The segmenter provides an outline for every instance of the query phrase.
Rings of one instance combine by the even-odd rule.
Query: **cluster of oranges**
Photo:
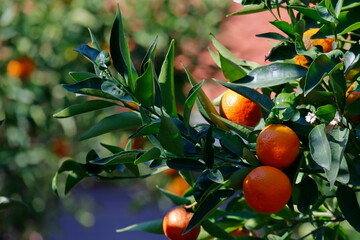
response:
[[[319,28],[314,28],[308,30],[304,32],[303,36],[303,40],[305,48],[308,50],[313,47],[315,46],[319,46],[322,48],[322,52],[325,53],[332,51],[333,47],[334,38],[318,39],[312,39],[312,35],[313,37],[319,30]],[[309,64],[310,64],[309,60],[303,55],[298,55],[294,57],[294,59],[295,63],[304,67],[309,68]]]
[[[256,142],[256,153],[260,162],[262,165],[252,170],[245,178],[242,186],[245,200],[251,208],[259,212],[264,213],[274,213],[280,211],[288,202],[292,194],[292,186],[288,176],[281,171],[290,166],[295,160],[299,154],[300,144],[299,138],[291,128],[281,124],[271,124],[262,130],[259,135]],[[234,122],[244,125],[252,127],[256,126],[259,122],[261,118],[261,108],[255,103],[231,90],[227,90],[224,94],[221,101],[220,112],[222,116]]]

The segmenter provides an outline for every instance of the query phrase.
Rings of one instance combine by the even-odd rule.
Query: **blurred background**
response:
[[[100,119],[106,116],[106,112],[90,113],[67,119],[53,119],[52,114],[72,104],[85,101],[85,97],[66,92],[60,84],[73,83],[68,74],[72,71],[93,71],[91,64],[77,54],[73,49],[81,44],[90,42],[88,27],[92,30],[104,50],[109,50],[108,42],[117,4],[116,0],[0,0],[0,121],[5,120],[0,128],[0,195],[23,202],[26,206],[9,209],[0,209],[0,239],[29,239],[34,240],[51,239],[93,239],[130,239],[161,239],[160,236],[136,232],[124,233],[115,233],[116,229],[139,222],[161,218],[171,205],[153,186],[158,185],[180,195],[185,187],[176,175],[167,173],[162,176],[131,182],[131,188],[124,182],[97,182],[93,180],[85,180],[68,195],[57,197],[51,190],[51,180],[62,161],[70,159],[83,162],[88,151],[99,147],[100,139],[93,139],[82,142],[78,141],[78,136]],[[214,77],[224,79],[211,59],[207,49],[209,45],[208,33],[213,33],[239,57],[263,64],[265,56],[271,47],[265,39],[258,39],[254,35],[275,30],[266,22],[273,19],[267,13],[226,18],[226,13],[237,11],[240,7],[229,0],[119,0],[133,61],[139,64],[147,49],[157,35],[159,39],[155,66],[159,68],[171,39],[176,39],[175,65],[176,69],[177,98],[180,105],[184,100],[184,91],[189,87],[180,63],[184,64],[194,75],[197,80],[206,79],[204,90],[212,100],[224,89],[214,85],[210,79]],[[101,142],[125,147],[127,134],[106,134]],[[121,111],[121,109],[112,109],[108,111]]]

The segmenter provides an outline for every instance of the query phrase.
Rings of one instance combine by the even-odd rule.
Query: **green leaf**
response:
[[[124,228],[118,229],[116,229],[116,232],[135,231],[139,231],[157,234],[163,234],[163,230],[162,225],[163,220],[161,219],[157,220],[154,220],[146,222],[135,224]]]
[[[212,103],[206,95],[202,89],[197,90],[199,91],[197,97],[199,103],[209,118],[218,126],[226,130],[228,129],[225,124],[222,123],[216,116],[216,115],[220,115],[219,114]],[[193,87],[197,85],[197,83],[189,71],[184,67],[186,73],[189,81],[192,86]]]
[[[160,121],[155,121],[153,122],[148,124],[140,127],[141,128],[138,128],[134,134],[129,137],[130,138],[135,138],[137,137],[150,135],[157,134],[159,131],[160,125]]]
[[[329,22],[327,21],[320,16],[318,12],[315,8],[304,7],[300,6],[289,6],[290,8],[295,10],[312,19],[321,23],[326,24]]]
[[[219,190],[215,192],[210,194],[200,203],[193,216],[184,232],[184,234],[188,233],[190,231],[194,228],[201,224],[202,224],[203,221],[207,220],[208,217],[217,210],[217,208],[221,205],[230,197],[234,194],[234,190]]]
[[[318,192],[317,184],[316,183],[313,179],[307,176],[298,184],[299,190],[299,198],[297,204],[297,206],[300,212],[304,213],[308,211],[311,205],[313,205],[317,202],[319,193]]]
[[[90,48],[87,44],[83,44],[79,46],[74,50],[81,54],[89,60],[94,64],[96,65],[96,59],[100,52],[100,51],[91,47]]]
[[[134,161],[134,164],[137,164],[145,162],[159,158],[161,154],[161,151],[157,148],[155,147],[148,150],[148,151],[143,154],[138,158]]]
[[[75,80],[77,82],[81,82],[81,81],[93,78],[97,78],[99,77],[95,74],[87,72],[70,72],[69,74],[73,80]]]
[[[208,220],[204,220],[206,221],[203,221],[202,226],[206,232],[208,232],[211,236],[219,238],[223,240],[232,240],[236,239],[227,232],[220,227],[215,223],[212,222]]]
[[[336,192],[336,196],[338,201],[339,206],[345,218],[349,223],[356,231],[360,232],[360,207],[355,193],[354,190],[347,186],[343,185],[342,185],[340,186],[339,186]]]
[[[360,44],[355,44],[347,51],[346,52],[344,56],[344,67],[345,67],[344,71],[348,80],[351,80],[357,77],[360,73],[359,69],[360,67]]]
[[[162,65],[158,80],[160,85],[163,106],[165,110],[171,117],[175,118],[179,117],[177,116],[175,96],[174,75],[174,40],[172,40],[167,53],[164,61]]]
[[[268,60],[272,62],[280,60],[287,60],[292,58],[296,56],[297,54],[295,50],[295,48],[293,44],[288,44],[280,43],[280,44],[274,47],[270,50],[269,55],[266,56],[265,60]]]
[[[214,149],[213,144],[215,140],[214,141],[212,127],[211,125],[207,130],[205,140],[202,147],[202,158],[207,166],[208,168],[212,168],[214,164]]]
[[[73,116],[84,113],[101,109],[117,105],[116,103],[102,100],[92,100],[79,104],[73,105],[58,112],[53,115],[53,117],[58,118],[65,118]]]
[[[199,92],[204,82],[204,80],[194,85],[189,92],[187,99],[185,101],[184,106],[183,119],[184,125],[187,127],[185,128],[189,128],[190,117],[192,109],[195,103]]]
[[[90,161],[91,164],[102,165],[117,165],[121,164],[134,163],[134,162],[137,158],[139,155],[144,154],[145,151],[141,150],[130,150],[128,151],[123,151],[121,152],[105,158],[101,158]]]
[[[100,142],[101,146],[102,146],[112,153],[114,154],[117,153],[124,151],[124,149],[120,147],[112,145],[101,143]]]
[[[147,67],[144,73],[136,80],[135,85],[135,89],[134,94],[135,96],[143,106],[148,107],[153,106],[155,98],[155,87],[154,83],[153,66],[153,65],[150,59],[148,63],[147,62]]]
[[[219,119],[221,121],[228,127],[235,132],[245,139],[248,139],[251,133],[253,128],[243,125],[235,123],[236,122],[231,121],[220,116],[216,115],[215,117]]]
[[[326,136],[325,130],[325,126],[324,124],[320,124],[320,125],[315,126],[311,131],[309,135],[309,146],[311,155],[314,161],[320,166],[326,169],[330,169],[331,161],[331,151],[329,142]]]
[[[83,165],[75,161],[71,160],[66,160],[68,161],[64,161],[58,170],[54,177],[52,181],[52,187],[53,191],[57,194],[57,179],[58,175],[64,172],[69,172],[65,185],[65,194],[66,194],[78,183],[85,177],[89,176],[88,175]]]
[[[103,50],[101,48],[101,47],[92,31],[91,30],[89,27],[88,29],[91,39],[91,44],[93,47],[94,48],[98,50],[99,51]]]
[[[329,123],[330,122],[334,119],[337,109],[336,108],[334,105],[328,104],[329,105],[324,105],[319,107],[315,113],[315,114],[319,120],[323,122],[324,121]]]
[[[336,64],[331,60],[324,54],[320,54],[311,64],[309,70],[306,75],[305,82],[304,90],[304,94],[305,96],[315,88],[322,80],[325,76],[335,68]]]
[[[246,5],[240,10],[236,12],[229,14],[228,16],[240,15],[244,15],[249,14],[261,12],[268,10],[267,8],[266,8],[264,3],[260,3],[262,4],[258,4]]]
[[[262,94],[257,91],[246,86],[243,86],[243,84],[237,82],[235,83],[229,83],[216,80],[218,83],[226,87],[231,89],[236,92],[240,94],[254,102],[258,104],[264,111],[269,113],[274,105],[270,98]]]
[[[295,64],[289,63],[274,63],[267,65],[256,68],[250,72],[247,76],[238,81],[234,82],[239,85],[244,86],[251,88],[262,88],[275,86],[290,82],[296,80],[305,76],[307,72],[307,69],[301,66]]]
[[[97,77],[95,78],[91,78],[78,82],[74,84],[64,84],[63,86],[67,91],[72,92],[77,92],[82,89],[92,89],[101,90],[101,85],[103,82],[103,80]]]
[[[267,38],[276,40],[281,41],[289,41],[288,38],[285,37],[278,33],[274,32],[267,32],[269,33],[265,33],[256,35],[258,37],[263,38]]]
[[[149,60],[152,62],[154,62],[155,58],[155,53],[158,41],[158,37],[156,37],[153,42],[151,46],[149,48],[141,64],[141,66],[140,68],[142,73],[144,73],[146,71]]]
[[[295,33],[293,28],[291,24],[285,21],[271,21],[270,23],[276,27],[280,30],[282,31],[290,37],[292,37],[294,34]]]
[[[228,186],[233,189],[238,190],[242,189],[243,182],[245,178],[254,168],[255,167],[245,167],[247,168],[242,168],[233,173],[230,177],[228,182]]]
[[[347,128],[335,128],[327,135],[330,147],[331,153],[331,164],[329,169],[325,169],[325,174],[330,184],[330,188],[332,188],[338,175],[341,164],[341,161],[345,161],[344,157],[344,153],[347,143],[349,136],[349,129]]]
[[[137,74],[134,68],[132,61],[131,61],[129,48],[124,34],[124,30],[122,22],[122,18],[121,13],[118,6],[115,19],[112,28],[110,38],[110,51],[115,69],[127,80],[127,83],[131,90],[135,90],[135,79],[137,78]]]
[[[335,16],[334,10],[331,5],[330,7],[329,4],[325,4],[330,1],[325,0],[315,6],[316,11],[318,12],[319,16],[325,20],[334,24],[337,24],[338,22],[337,18]]]
[[[184,154],[184,146],[181,134],[179,130],[172,120],[168,117],[164,116],[162,116],[159,131],[158,138],[162,146],[168,151],[179,156],[183,156]]]
[[[191,201],[188,199],[184,197],[173,194],[157,186],[158,189],[167,197],[176,205],[178,206],[183,205],[187,205],[191,204]]]
[[[239,65],[226,58],[219,53],[220,58],[221,68],[223,74],[227,80],[231,82],[242,78],[245,76],[246,76],[247,72]]]
[[[139,113],[133,111],[131,112],[123,112],[118,114],[112,115],[101,120],[97,123],[80,137],[80,140],[83,140],[101,135],[115,130],[127,129],[136,128],[140,126],[141,124],[141,118]]]
[[[27,207],[23,202],[9,198],[4,196],[0,196],[0,212],[4,210],[5,210],[17,207]]]

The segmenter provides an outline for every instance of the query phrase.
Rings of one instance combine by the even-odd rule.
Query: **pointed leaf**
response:
[[[155,58],[155,53],[158,41],[158,37],[156,37],[153,42],[151,46],[149,48],[141,64],[140,70],[141,68],[141,73],[144,73],[146,71],[147,65],[149,61],[154,62]]]
[[[265,33],[256,35],[257,37],[266,38],[282,41],[289,41],[288,38],[285,37],[278,33],[274,32],[267,32],[269,33]]]
[[[195,159],[181,158],[175,158],[167,161],[167,165],[171,168],[180,171],[192,171],[201,172],[205,170],[206,169],[206,165]]]
[[[211,194],[210,194],[200,203],[188,225],[184,232],[184,234],[188,233],[190,231],[194,228],[199,225],[204,221],[221,205],[230,197],[234,194],[234,190],[219,190],[215,192]]]
[[[227,80],[231,82],[242,78],[245,76],[246,76],[247,72],[239,65],[224,57],[219,53],[220,58],[221,68],[223,74]]]
[[[335,128],[327,135],[330,147],[331,153],[331,162],[330,169],[325,169],[325,174],[330,184],[330,188],[332,188],[335,182],[338,175],[342,160],[343,161],[345,161],[344,157],[344,153],[347,143],[349,136],[349,129],[347,128]]]
[[[138,158],[134,161],[134,164],[137,164],[145,162],[159,158],[161,154],[161,151],[157,148],[155,147],[148,150],[148,151],[143,154]]]
[[[135,79],[137,78],[137,74],[134,68],[132,61],[131,61],[129,48],[124,34],[124,30],[122,22],[122,18],[121,13],[118,6],[115,19],[112,28],[110,38],[110,51],[113,61],[114,66],[119,73],[127,80],[127,83],[131,90],[134,90],[135,86]]]
[[[360,232],[360,208],[355,192],[350,187],[343,185],[342,185],[338,187],[336,194],[339,206],[345,218],[349,223],[356,231]]]
[[[6,210],[11,208],[20,207],[27,207],[23,202],[9,198],[4,196],[0,196],[0,212],[4,210]]]
[[[102,165],[116,165],[123,164],[134,163],[134,162],[139,155],[144,154],[145,151],[141,150],[131,150],[127,151],[123,151],[121,152],[108,157],[97,159],[90,161],[91,164]]]
[[[310,206],[316,203],[318,199],[318,190],[316,182],[311,178],[307,177],[304,179],[298,184],[299,188],[299,197],[297,205],[300,212],[304,213],[309,210]]]
[[[85,56],[88,59],[93,63],[95,64],[97,56],[99,55],[100,51],[94,48],[89,47],[87,44],[83,44],[79,46],[74,50]]]
[[[228,16],[240,15],[244,15],[249,14],[256,13],[268,10],[264,3],[260,3],[262,4],[254,4],[246,5],[240,10],[236,12],[229,14]]]
[[[163,220],[161,219],[157,220],[154,220],[146,222],[135,224],[124,228],[118,229],[117,228],[116,232],[135,231],[139,231],[157,234],[163,234],[163,230],[162,225]]]
[[[169,117],[162,116],[159,131],[158,138],[162,146],[168,151],[181,157],[184,153],[184,146],[183,142],[182,137],[179,130],[173,122]]]
[[[264,66],[258,67],[253,70],[245,77],[240,80],[232,83],[251,88],[260,88],[276,86],[296,80],[305,76],[307,72],[307,69],[303,67],[296,64],[288,63],[274,63]]]
[[[92,31],[91,30],[89,27],[88,29],[91,39],[91,43],[92,47],[98,50],[99,51],[101,51],[101,47]]]
[[[141,104],[147,107],[153,106],[155,97],[155,90],[154,81],[153,70],[153,66],[151,61],[147,62],[147,67],[145,71],[136,81],[134,94]]]
[[[83,140],[101,135],[115,130],[127,129],[136,128],[140,126],[141,124],[141,119],[140,115],[136,112],[123,112],[118,114],[112,115],[103,119],[95,125],[82,135],[80,139]]]
[[[184,108],[183,119],[184,124],[188,129],[189,125],[191,112],[194,105],[196,101],[197,97],[202,85],[203,85],[204,81],[202,81],[193,86],[189,92],[188,96],[184,104]]]
[[[58,112],[53,115],[53,117],[58,118],[65,118],[73,116],[84,113],[101,109],[117,105],[116,103],[102,100],[92,100],[79,104],[73,105]]]
[[[331,151],[329,142],[326,136],[325,130],[325,126],[324,124],[320,124],[320,125],[315,126],[311,131],[309,135],[309,146],[311,155],[314,161],[320,166],[326,169],[330,169],[331,161]]]
[[[325,76],[335,68],[336,64],[331,60],[324,54],[320,54],[311,64],[309,70],[306,75],[305,82],[304,90],[304,94],[305,96],[315,88],[322,80]]]
[[[178,206],[183,205],[187,205],[191,204],[191,201],[188,199],[184,197],[173,194],[167,191],[166,190],[159,187],[157,187],[160,191],[176,205]]]
[[[199,105],[201,105],[203,109],[206,113],[209,118],[219,127],[226,130],[228,129],[224,123],[214,116],[219,115],[219,114],[212,103],[206,95],[202,89],[200,89],[198,95]],[[189,71],[185,68],[184,68],[187,75],[189,81],[192,86],[194,87],[197,83]]]
[[[209,220],[205,220],[204,222],[203,220],[202,227],[206,230],[204,231],[208,232],[211,236],[216,237],[223,240],[234,240],[234,237],[232,236],[227,232],[217,225],[217,224],[210,221]]]
[[[69,74],[72,78],[73,79],[77,82],[82,82],[80,81],[86,80],[92,78],[97,78],[99,77],[95,74],[87,72],[70,72]]]
[[[294,35],[294,31],[293,26],[289,23],[285,21],[271,21],[270,23],[289,36],[293,36]]]
[[[162,100],[163,106],[165,110],[171,117],[175,118],[179,117],[177,115],[175,97],[174,74],[174,40],[172,40],[167,53],[164,61],[162,65],[158,80],[160,85],[161,90]]]

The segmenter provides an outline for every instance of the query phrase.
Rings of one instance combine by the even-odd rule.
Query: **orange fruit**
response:
[[[176,195],[183,195],[184,193],[190,186],[186,181],[185,179],[184,179],[180,176],[175,176],[171,181],[166,187],[166,189],[167,191]]]
[[[260,162],[264,165],[272,166],[281,169],[283,169],[291,165],[295,160],[299,152],[300,146],[300,142],[298,137],[294,131],[290,128],[284,125],[278,124],[271,124],[262,130],[258,136],[256,143],[256,152]]]
[[[165,170],[164,173],[169,176],[173,177],[178,175],[178,171],[174,169],[167,169],[169,170]]]
[[[252,101],[241,95],[229,89],[224,92],[221,101],[220,108],[220,112],[221,116],[231,121],[244,125],[248,126],[253,127],[257,125],[261,119],[262,115],[260,106]]]
[[[352,83],[346,92],[346,105],[351,103],[359,98],[360,98],[360,91],[352,91],[355,85],[356,81]],[[349,115],[349,119],[350,118],[352,122],[357,123],[359,123],[360,121],[360,115]]]
[[[200,226],[198,226],[193,229],[189,232],[187,234],[183,235],[182,234],[188,225],[193,215],[193,213],[188,211],[183,207],[177,207],[172,210],[168,212],[165,216],[163,220],[163,225],[162,223],[164,233],[166,237],[167,237],[171,240],[196,240],[200,232]]]
[[[312,39],[311,37],[316,34],[319,30],[319,28],[314,28],[308,30],[304,32],[303,37],[303,41],[306,49],[308,50],[314,46],[321,46],[324,53],[332,51],[332,43],[334,42],[334,38],[318,39]],[[294,57],[294,59],[295,63],[304,67],[309,68],[309,62],[304,56],[300,55]]]
[[[14,59],[8,62],[7,67],[7,71],[8,75],[13,76],[11,77],[16,77],[24,79],[28,78],[35,68],[35,64],[34,64],[33,60],[27,57],[23,57],[19,59]]]
[[[248,205],[256,211],[263,213],[275,213],[280,211],[286,205],[290,198],[292,193],[292,188],[291,183],[288,177],[280,170],[276,168],[269,166],[261,166],[252,170],[245,178],[243,183],[243,187],[244,197]]]
[[[57,156],[62,157],[70,156],[72,151],[72,150],[70,142],[63,138],[62,138],[58,137],[60,138],[55,138],[52,142],[52,150]]]

